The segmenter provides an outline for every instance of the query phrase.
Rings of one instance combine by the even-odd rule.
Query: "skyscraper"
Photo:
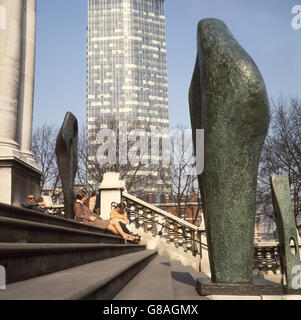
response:
[[[169,128],[168,91],[167,78],[166,45],[164,0],[88,0],[88,30],[87,53],[87,130],[88,144],[94,142],[90,140],[102,126],[106,127],[106,119],[114,118],[119,121],[125,121],[133,128],[133,123],[149,130],[156,128],[160,130]],[[157,188],[163,184],[154,166],[146,165],[138,172],[143,175],[151,174],[154,178],[154,182],[147,188],[148,192]],[[96,154],[88,154],[91,160]]]

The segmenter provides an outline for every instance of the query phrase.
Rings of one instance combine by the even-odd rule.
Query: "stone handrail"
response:
[[[205,232],[205,229],[203,229],[192,224],[180,218],[179,218],[172,214],[144,201],[131,195],[127,193],[123,192],[122,194],[125,199],[128,200],[133,201],[137,204],[158,214],[164,216],[180,225],[184,226],[194,231],[199,232]]]

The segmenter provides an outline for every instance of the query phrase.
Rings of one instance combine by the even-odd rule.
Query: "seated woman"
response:
[[[133,242],[137,239],[133,236],[124,232],[121,227],[118,221],[114,220],[105,220],[101,219],[98,215],[90,211],[88,207],[85,204],[87,199],[85,191],[82,190],[76,193],[76,200],[74,204],[74,213],[76,218],[87,224],[101,228],[106,229],[117,235],[121,235],[126,244],[127,241]]]
[[[110,215],[110,219],[113,220],[118,221],[123,231],[129,234],[134,234],[128,230],[126,226],[128,223],[127,212],[126,214],[125,208],[125,204],[122,202],[117,205],[117,208],[111,210]],[[136,235],[134,235],[138,241],[139,239],[140,241],[140,236]]]

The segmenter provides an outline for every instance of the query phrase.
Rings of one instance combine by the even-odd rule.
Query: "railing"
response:
[[[279,242],[263,242],[261,243],[255,243],[254,248],[254,258],[253,267],[255,271],[266,273],[271,272],[275,273],[280,273],[284,276],[284,270],[281,263]],[[299,251],[301,246],[299,243]]]
[[[254,252],[253,269],[259,273],[262,272],[268,273],[270,271],[274,273],[275,274],[280,271],[281,271],[280,258],[280,251],[278,243],[274,242],[270,243],[255,243],[254,248]]]
[[[202,255],[202,247],[207,245],[201,242],[201,235],[205,230],[177,217],[172,214],[161,209],[155,206],[126,193],[122,193],[123,199],[127,204],[127,211],[130,224],[134,224],[136,228],[148,233],[155,237],[158,236],[165,239],[167,243],[173,243],[176,248],[181,247],[183,248],[184,252],[191,252],[193,256],[198,257],[200,262]]]

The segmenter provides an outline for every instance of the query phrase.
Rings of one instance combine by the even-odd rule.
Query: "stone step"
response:
[[[28,221],[18,219],[14,219],[0,216],[0,243],[14,243],[18,242],[39,243],[104,243],[119,244],[124,242],[121,237],[111,233],[99,232],[93,228],[89,230],[81,229],[76,226],[70,227],[61,226],[38,222]]]
[[[100,233],[105,234],[108,232],[96,227],[92,226],[73,220],[54,216],[50,214],[40,213],[42,212],[35,211],[13,206],[0,203],[0,217],[4,217],[9,218],[35,222],[37,223],[41,223],[58,226],[77,229],[80,230]]]
[[[128,285],[124,287],[114,299],[117,300],[174,300],[174,294],[172,284],[170,265],[169,257],[165,256],[158,256],[152,261],[135,277],[132,280]]]
[[[92,262],[117,256],[135,252],[145,250],[145,246],[132,244],[30,244],[16,243],[18,244],[4,243],[0,243],[0,265],[4,266],[6,271],[6,279],[7,283],[12,283],[55,272],[65,269]]]
[[[0,300],[73,300],[84,299],[111,300],[122,288],[156,256],[156,251],[152,250],[143,250],[143,251],[123,255],[83,265],[35,278],[7,285],[6,290],[0,290]]]

